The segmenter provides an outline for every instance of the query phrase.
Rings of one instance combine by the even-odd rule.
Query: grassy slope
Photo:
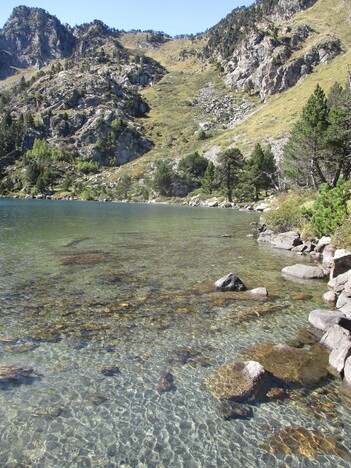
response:
[[[199,122],[206,120],[200,109],[188,106],[186,101],[191,101],[205,84],[213,81],[219,91],[230,95],[230,91],[221,89],[217,73],[213,68],[204,65],[194,57],[183,61],[178,61],[179,51],[186,49],[199,49],[204,42],[192,42],[188,39],[171,41],[154,50],[144,50],[147,54],[159,61],[168,69],[169,74],[159,83],[143,92],[152,109],[148,118],[144,122],[148,135],[155,143],[155,148],[141,159],[145,161],[161,157],[179,158],[196,150],[203,151],[216,144],[224,147],[234,142],[247,153],[258,141],[265,144],[284,137],[299,116],[302,108],[318,82],[327,91],[335,81],[346,83],[346,65],[351,62],[351,29],[349,21],[351,6],[349,0],[319,0],[312,8],[298,15],[292,20],[292,24],[308,24],[317,32],[305,43],[308,48],[328,37],[338,37],[341,41],[344,52],[330,64],[318,66],[313,73],[292,88],[280,94],[267,98],[266,102],[257,108],[248,120],[229,130],[216,131],[211,139],[199,142],[194,137]],[[126,47],[138,49],[139,35],[127,35],[123,42]],[[132,163],[137,165],[142,161]]]
[[[197,140],[195,136],[199,128],[199,123],[209,119],[201,109],[190,104],[203,87],[210,83],[215,87],[219,95],[231,93],[224,86],[223,82],[219,79],[217,71],[211,66],[203,64],[195,55],[180,61],[179,56],[181,51],[201,50],[204,43],[204,39],[198,39],[193,42],[189,39],[182,39],[167,42],[156,49],[144,50],[146,54],[158,61],[168,69],[168,74],[159,82],[143,91],[143,95],[150,105],[151,110],[147,118],[142,120],[148,135],[155,143],[155,148],[142,158],[144,162],[159,158],[179,158],[196,150],[202,151],[207,146],[209,140],[201,141]],[[141,50],[143,37],[142,33],[132,35],[128,33],[121,41],[124,46],[136,50]],[[133,167],[140,162],[133,162]]]

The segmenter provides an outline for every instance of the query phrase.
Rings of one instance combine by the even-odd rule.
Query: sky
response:
[[[251,5],[255,0],[21,0],[1,0],[0,7],[0,28],[2,28],[16,6],[23,5],[43,8],[56,17],[63,23],[67,23],[72,26],[92,21],[96,19],[101,20],[110,27],[128,31],[133,29],[162,31],[172,36],[180,34],[194,34],[202,32],[216,24],[236,7]]]

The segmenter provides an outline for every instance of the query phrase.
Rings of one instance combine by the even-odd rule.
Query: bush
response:
[[[310,216],[310,225],[314,233],[318,237],[333,235],[336,230],[342,225],[347,216],[347,202],[350,197],[349,192],[346,188],[345,182],[341,179],[340,179],[335,188],[329,188],[327,184],[322,184],[319,190],[319,195],[313,206],[310,210],[305,210],[306,215]]]
[[[343,248],[349,250],[351,249],[351,215],[348,215],[348,216],[344,221],[342,225],[337,228],[332,238],[333,243],[335,244],[337,248]]]
[[[77,160],[74,164],[75,168],[84,174],[95,173],[98,171],[100,166],[97,162],[92,161]]]
[[[263,218],[264,223],[271,229],[276,232],[283,232],[298,229],[296,230],[301,230],[306,222],[306,219],[301,212],[301,206],[304,201],[302,197],[296,196],[291,196],[286,200],[276,209],[274,209],[268,212],[264,213]]]

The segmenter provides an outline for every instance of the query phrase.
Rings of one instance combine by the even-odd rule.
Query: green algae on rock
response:
[[[265,371],[262,365],[254,361],[237,361],[223,366],[218,369],[205,380],[206,386],[211,393],[213,397],[219,400],[223,400],[252,401],[261,392],[263,382],[264,384]]]
[[[252,359],[261,363],[265,369],[275,377],[289,383],[295,383],[303,385],[311,385],[316,384],[328,375],[327,365],[329,352],[317,343],[308,349],[294,348],[286,345],[270,343],[262,343],[241,351],[241,355],[246,359]]]
[[[351,460],[351,456],[350,452],[333,438],[325,435],[317,429],[309,430],[303,427],[297,426],[289,426],[276,433],[267,441],[261,447],[270,453],[281,456],[293,454],[293,455],[302,456],[309,458],[314,458],[318,455],[334,455]]]

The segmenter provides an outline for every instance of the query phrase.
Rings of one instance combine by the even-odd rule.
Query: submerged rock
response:
[[[247,401],[252,401],[262,390],[262,383],[264,382],[265,370],[260,363],[253,361],[238,361],[223,366],[210,375],[205,381],[206,386],[211,393],[213,397],[219,400]]]
[[[161,378],[157,387],[157,391],[160,393],[170,392],[171,391],[175,391],[177,388],[174,383],[174,379],[173,375],[169,372],[165,372],[161,377]]]
[[[231,273],[229,273],[229,274],[221,278],[215,282],[215,286],[217,290],[224,291],[245,291],[248,289],[247,288],[241,280],[235,274]]]
[[[251,359],[261,363],[263,367],[275,377],[288,383],[295,383],[303,385],[316,384],[328,375],[327,364],[328,366],[328,351],[317,343],[309,349],[295,348],[286,345],[270,343],[262,343],[242,351],[242,355],[247,359]]]
[[[21,381],[22,379],[26,379],[32,377],[33,372],[33,368],[29,367],[21,367],[23,366],[18,367],[8,364],[0,364],[0,383],[8,381]]]
[[[118,366],[113,366],[109,367],[105,367],[101,369],[101,372],[104,376],[109,377],[111,377],[120,374],[121,372]]]
[[[317,429],[309,430],[303,427],[297,426],[289,426],[276,433],[267,440],[261,447],[273,455],[281,456],[290,455],[301,456],[309,458],[315,458],[319,455],[333,455],[350,460],[350,452],[333,438],[325,435]]]
[[[65,266],[78,265],[90,265],[104,262],[108,261],[108,257],[105,252],[95,251],[86,251],[72,255],[66,257],[61,260],[61,265]]]
[[[251,419],[254,415],[252,408],[230,400],[223,400],[218,402],[217,407],[218,411],[220,415],[224,420],[237,419]]]

